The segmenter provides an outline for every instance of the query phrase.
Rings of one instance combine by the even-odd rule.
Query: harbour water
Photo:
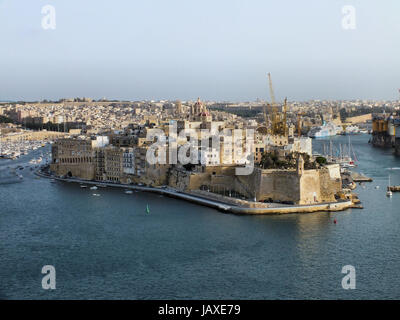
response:
[[[400,299],[400,193],[394,193],[391,199],[385,196],[389,173],[393,184],[400,185],[400,159],[393,156],[391,150],[377,149],[368,144],[369,134],[352,136],[352,144],[359,161],[356,170],[372,177],[375,181],[357,187],[356,191],[364,206],[363,210],[355,209],[334,213],[293,214],[278,216],[237,216],[178,200],[140,192],[125,194],[122,189],[100,188],[95,191],[80,188],[78,184],[52,181],[48,179],[37,179],[27,167],[20,172],[25,177],[21,183],[0,185],[0,299],[249,299]],[[43,265],[52,265],[56,268],[57,290],[44,290],[41,285]],[[341,283],[344,275],[341,271],[344,265],[353,265],[356,269],[356,290],[343,290]],[[0,174],[10,166],[25,165],[43,149],[15,161],[0,160]],[[328,139],[312,141],[316,150],[322,151],[322,146]],[[334,143],[347,143],[347,136],[332,137]],[[145,212],[148,203],[150,213]]]

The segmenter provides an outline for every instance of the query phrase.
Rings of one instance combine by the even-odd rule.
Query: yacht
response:
[[[340,145],[340,155],[338,159],[338,163],[343,167],[347,168],[352,167],[356,167],[355,161],[357,161],[357,157],[356,156],[353,148],[352,147],[350,138],[349,136],[348,145],[349,146],[344,145]],[[353,161],[352,155],[353,154],[354,159]]]

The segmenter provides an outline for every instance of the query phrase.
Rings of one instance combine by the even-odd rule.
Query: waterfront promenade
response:
[[[270,215],[277,214],[300,213],[323,212],[342,211],[352,207],[354,203],[350,200],[344,200],[336,202],[322,203],[317,204],[301,205],[271,204],[263,208],[246,206],[233,205],[212,199],[209,199],[204,196],[200,196],[187,193],[168,187],[151,187],[135,185],[120,184],[86,180],[74,178],[62,178],[51,175],[40,169],[35,172],[35,174],[41,177],[67,182],[72,182],[82,184],[95,185],[119,188],[136,190],[159,194],[174,198],[180,199],[216,209],[223,212],[230,213],[248,215]]]

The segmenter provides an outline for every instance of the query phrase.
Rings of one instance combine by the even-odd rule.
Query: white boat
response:
[[[393,194],[391,190],[390,189],[390,174],[389,176],[389,184],[387,188],[386,196],[388,197],[392,197]]]
[[[96,190],[99,188],[97,186],[94,186],[90,187],[90,190]]]
[[[131,194],[134,192],[131,190],[126,190],[125,193],[127,194]]]
[[[356,126],[351,125],[347,127],[346,127],[345,131],[346,135],[351,134],[355,134],[359,133],[359,128]]]
[[[87,186],[86,185],[82,185],[79,187],[83,188],[87,188]]]
[[[357,162],[357,159],[354,150],[351,145],[350,136],[349,137],[348,142],[348,146],[344,145],[340,145],[340,155],[338,161],[342,168],[343,167],[347,168],[352,167],[356,167],[355,161],[353,160],[352,155],[352,153],[354,158]]]
[[[100,196],[100,194],[95,194],[94,192],[93,196]]]

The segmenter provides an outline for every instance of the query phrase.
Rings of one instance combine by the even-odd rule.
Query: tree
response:
[[[316,162],[320,165],[325,165],[327,163],[327,159],[325,157],[319,156],[317,157],[316,158]]]

